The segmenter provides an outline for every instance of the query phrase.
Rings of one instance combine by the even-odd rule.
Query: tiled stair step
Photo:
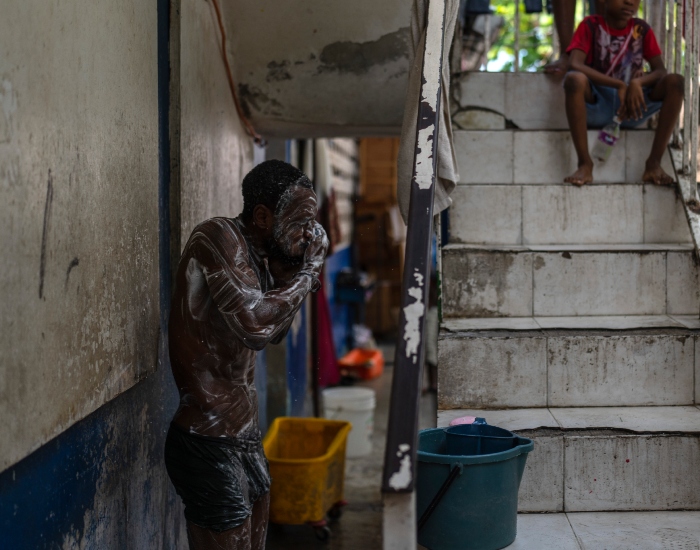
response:
[[[453,204],[449,211],[449,243],[494,244],[591,244],[691,242],[691,236],[681,200],[672,188],[656,186],[652,184],[606,184],[578,187],[569,184],[523,185],[480,184],[476,185],[459,185],[452,193]]]
[[[461,184],[522,184],[527,185],[562,184],[564,178],[576,170],[577,160],[570,133],[562,130],[542,131],[508,130],[486,131],[458,131],[454,131],[454,143]],[[593,176],[596,183],[641,183],[646,159],[650,150],[654,135],[653,130],[626,130],[621,132],[621,136],[607,161],[596,165]],[[662,160],[662,167],[673,176],[671,158],[667,151]],[[587,135],[591,147],[598,135],[598,130],[590,130]]]
[[[698,272],[692,245],[641,244],[633,245],[485,246],[449,245],[442,249],[442,301],[444,317],[518,317],[541,316],[631,315],[693,315],[698,313],[700,301],[698,295]]]
[[[441,328],[439,343],[439,409],[498,407],[576,407],[669,405],[692,405],[700,402],[700,319],[696,316],[673,316],[659,316],[448,319]]]
[[[700,510],[700,409],[690,406],[678,407],[558,408],[495,410],[442,410],[438,412],[438,426],[447,426],[452,419],[467,415],[483,416],[489,424],[518,432],[535,440],[535,449],[530,453],[520,489],[519,510],[529,512],[572,512],[670,510]],[[603,545],[590,548],[608,548]]]
[[[458,91],[458,97],[453,106],[454,110],[469,108],[480,108],[501,114],[519,128],[539,130],[544,129],[567,129],[568,125],[565,112],[564,97],[561,79],[549,77],[543,74],[470,72],[463,75],[452,83]]]

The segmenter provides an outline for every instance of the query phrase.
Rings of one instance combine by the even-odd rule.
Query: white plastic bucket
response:
[[[347,456],[352,457],[367,455],[371,452],[372,448],[371,438],[374,424],[375,391],[367,388],[353,388],[339,387],[322,390],[323,400],[324,418],[347,421],[353,425],[348,437],[347,448]]]

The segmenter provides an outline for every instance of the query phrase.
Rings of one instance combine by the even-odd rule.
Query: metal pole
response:
[[[491,46],[490,42],[491,30],[491,18],[490,14],[484,14],[483,17],[485,17],[484,32],[484,49],[485,47],[484,56],[484,65],[486,69],[488,62],[488,56]]]
[[[682,42],[683,9],[682,4],[683,0],[679,0],[678,2],[675,2],[676,6],[675,33],[675,47],[674,72],[678,74],[681,73]]]
[[[514,23],[515,27],[514,32],[514,71],[519,73],[520,67],[520,61],[519,57],[520,49],[520,0],[515,0],[515,8]]]
[[[692,0],[693,8],[692,10],[693,16],[692,20],[693,46],[691,63],[692,69],[691,81],[692,95],[687,101],[688,109],[691,113],[691,126],[690,159],[690,169],[691,183],[695,198],[698,199],[697,190],[697,165],[698,143],[698,81],[698,61],[700,53],[700,34],[698,29],[698,25],[700,17],[700,0]]]
[[[412,493],[414,489],[420,384],[424,359],[424,325],[428,296],[430,269],[430,249],[432,238],[433,204],[437,164],[437,150],[441,103],[441,79],[445,16],[445,0],[431,0],[429,4],[416,137],[413,174],[411,186],[399,332],[393,377],[382,487],[384,494]]]
[[[668,56],[667,12],[664,5],[664,0],[659,1],[660,16],[660,20],[659,37],[662,43],[661,46],[664,57],[664,61],[667,68],[668,64],[666,60]]]
[[[692,28],[692,17],[693,11],[688,9],[688,4],[689,0],[684,0],[683,5],[683,14],[685,46],[684,53],[685,98],[685,102],[683,122],[683,158],[682,169],[684,174],[688,175],[690,170],[690,148],[692,120],[692,109],[690,108],[693,95],[692,90],[692,65],[693,51]]]
[[[675,0],[668,0],[673,3],[675,11],[675,15],[673,31],[674,37],[673,41],[674,47],[674,53],[672,69],[674,73],[681,74],[682,37],[682,11],[681,4]],[[676,124],[673,135],[673,143],[675,147],[681,147],[680,117]],[[682,171],[682,165],[680,168]]]
[[[667,70],[672,71],[675,45],[673,43],[673,36],[674,14],[675,0],[668,0],[667,5],[667,10],[664,52],[665,57],[664,59]]]

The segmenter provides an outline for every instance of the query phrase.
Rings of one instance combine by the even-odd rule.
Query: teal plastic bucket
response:
[[[498,550],[511,544],[516,539],[518,492],[528,454],[534,447],[532,440],[520,437],[502,429],[487,425],[472,424],[424,430],[419,433],[417,475],[416,483],[417,517],[421,518],[442,489],[444,494],[418,531],[418,542],[430,550]],[[449,476],[454,480],[445,488]]]

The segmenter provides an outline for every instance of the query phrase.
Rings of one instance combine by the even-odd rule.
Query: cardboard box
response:
[[[360,197],[367,202],[396,203],[397,195],[397,163],[399,144],[399,138],[368,138],[360,140]]]
[[[400,285],[387,281],[378,281],[375,290],[366,307],[366,320],[365,324],[370,328],[375,335],[388,333],[398,329],[398,315],[399,309],[394,303],[397,297],[400,301]]]

